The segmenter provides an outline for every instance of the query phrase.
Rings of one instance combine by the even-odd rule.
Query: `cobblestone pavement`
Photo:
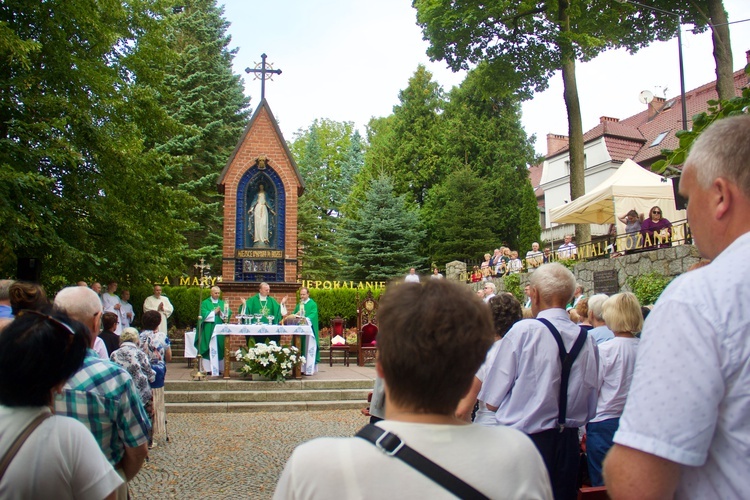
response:
[[[131,499],[176,498],[208,498],[212,499],[237,498],[268,499],[272,497],[277,480],[289,456],[298,444],[320,436],[351,436],[369,421],[357,410],[338,410],[334,411],[185,414],[167,415],[170,442],[151,450],[149,460],[130,484]]]

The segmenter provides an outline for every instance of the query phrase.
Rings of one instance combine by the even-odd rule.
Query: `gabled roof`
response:
[[[531,184],[534,191],[535,197],[537,198],[539,207],[544,207],[544,199],[543,197],[544,191],[541,187],[541,181],[543,170],[543,163],[539,163],[539,164],[529,167],[529,180]]]
[[[268,104],[267,100],[264,97],[260,104],[253,114],[250,120],[246,126],[234,150],[230,156],[217,181],[219,191],[223,193],[223,186],[225,177],[229,169],[241,147],[255,123],[262,110],[265,110],[268,114],[275,133],[279,141],[282,145],[285,153],[299,183],[299,196],[304,192],[304,182],[295,161],[279,127],[277,121]]]
[[[631,159],[644,166],[648,166],[662,157],[661,153],[662,149],[675,149],[680,144],[674,133],[682,129],[682,111],[680,95],[670,99],[655,98],[646,109],[639,113],[621,120],[602,116],[598,125],[584,133],[584,144],[603,137],[609,155],[614,162],[622,162],[626,159]],[[689,125],[693,115],[707,111],[709,101],[718,99],[715,81],[684,93]],[[734,72],[735,95],[739,96],[749,82],[744,70]],[[569,147],[567,146],[554,152],[547,154],[549,158],[569,153]],[[663,133],[665,134],[657,144],[653,143]]]

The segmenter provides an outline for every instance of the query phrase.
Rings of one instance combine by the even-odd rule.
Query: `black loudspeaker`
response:
[[[21,281],[35,282],[38,283],[40,279],[41,271],[41,260],[37,258],[22,257],[17,259],[17,279]]]
[[[670,180],[672,180],[674,194],[675,206],[676,210],[687,210],[687,201],[684,197],[679,194],[679,183],[680,177],[674,177]]]

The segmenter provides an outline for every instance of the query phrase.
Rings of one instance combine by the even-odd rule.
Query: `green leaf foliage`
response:
[[[629,277],[627,283],[642,305],[650,305],[655,304],[660,295],[673,279],[667,277],[660,273],[656,272],[652,272],[647,274]]]
[[[327,289],[316,289],[312,288],[310,290],[310,297],[317,303],[319,312],[319,323],[321,328],[329,326],[332,319],[338,316],[345,319],[347,327],[356,327],[357,300],[362,301],[367,291],[363,290],[349,288]],[[384,293],[384,289],[372,289],[374,300],[379,300],[380,296]]]
[[[364,175],[358,180],[365,186],[382,171],[391,177],[396,192],[400,194],[409,194],[407,200],[421,206],[430,187],[441,179],[445,171],[441,134],[443,130],[441,112],[444,101],[442,88],[432,80],[432,75],[424,66],[419,65],[406,88],[399,93],[399,105],[394,106],[393,114],[385,120],[377,119],[369,125],[379,133],[369,133],[370,145],[365,155]],[[364,190],[360,189],[355,195],[360,196]]]
[[[159,2],[118,2],[85,0],[78,2],[4,2],[0,8],[0,49],[5,63],[0,71],[0,167],[3,176],[0,221],[7,232],[0,245],[5,256],[3,274],[14,275],[13,261],[18,257],[30,256],[42,259],[43,283],[60,284],[103,273],[140,278],[175,267],[184,244],[185,219],[181,216],[186,200],[180,195],[174,195],[160,182],[166,174],[164,154],[152,148],[141,129],[146,124],[140,110],[155,106],[154,93],[134,78],[134,70],[143,63],[140,41],[149,33],[158,33],[166,10]]]
[[[521,286],[520,277],[518,274],[508,274],[503,279],[505,291],[514,295],[518,299],[521,304],[525,303],[526,299],[523,289]]]
[[[340,274],[341,265],[341,218],[344,203],[350,191],[353,179],[362,164],[362,147],[361,138],[357,132],[353,132],[353,123],[341,123],[330,120],[315,120],[309,128],[298,131],[290,147],[305,184],[305,192],[300,199],[298,215],[300,254],[300,267],[306,279],[322,279]]]
[[[406,195],[397,196],[394,192],[393,184],[387,175],[383,174],[372,182],[360,209],[345,220],[344,227],[343,243],[346,249],[344,273],[350,279],[358,281],[384,281],[404,273],[411,267],[418,267],[421,260],[418,250],[425,233],[420,227],[418,213],[406,201]]]

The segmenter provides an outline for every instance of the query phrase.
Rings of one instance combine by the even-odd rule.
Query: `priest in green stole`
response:
[[[319,340],[319,330],[318,307],[314,300],[309,297],[309,290],[303,286],[300,290],[300,301],[297,305],[294,311],[295,315],[307,317],[309,320],[315,336],[316,347],[316,364],[320,363]],[[308,337],[304,338],[302,353],[306,356],[307,351],[307,343]]]
[[[211,296],[202,301],[201,306],[201,315],[202,321],[200,337],[196,336],[195,342],[195,346],[199,353],[203,358],[204,367],[207,363],[210,368],[210,342],[214,329],[217,324],[223,324],[228,322],[231,315],[231,311],[225,301],[220,299],[221,290],[217,287],[211,287]],[[223,360],[224,354],[225,335],[221,335],[217,337],[218,360]]]
[[[278,325],[286,314],[286,309],[285,305],[287,298],[286,296],[282,298],[281,303],[277,302],[270,294],[270,287],[266,282],[261,282],[259,288],[259,293],[254,296],[247,299],[244,305],[244,311],[241,305],[240,312],[248,315],[259,314],[264,315],[260,323],[268,323],[267,315],[273,316],[273,323]],[[269,341],[275,341],[278,345],[280,342],[280,336],[276,335],[268,335]],[[265,337],[255,339],[256,342],[265,342]]]

